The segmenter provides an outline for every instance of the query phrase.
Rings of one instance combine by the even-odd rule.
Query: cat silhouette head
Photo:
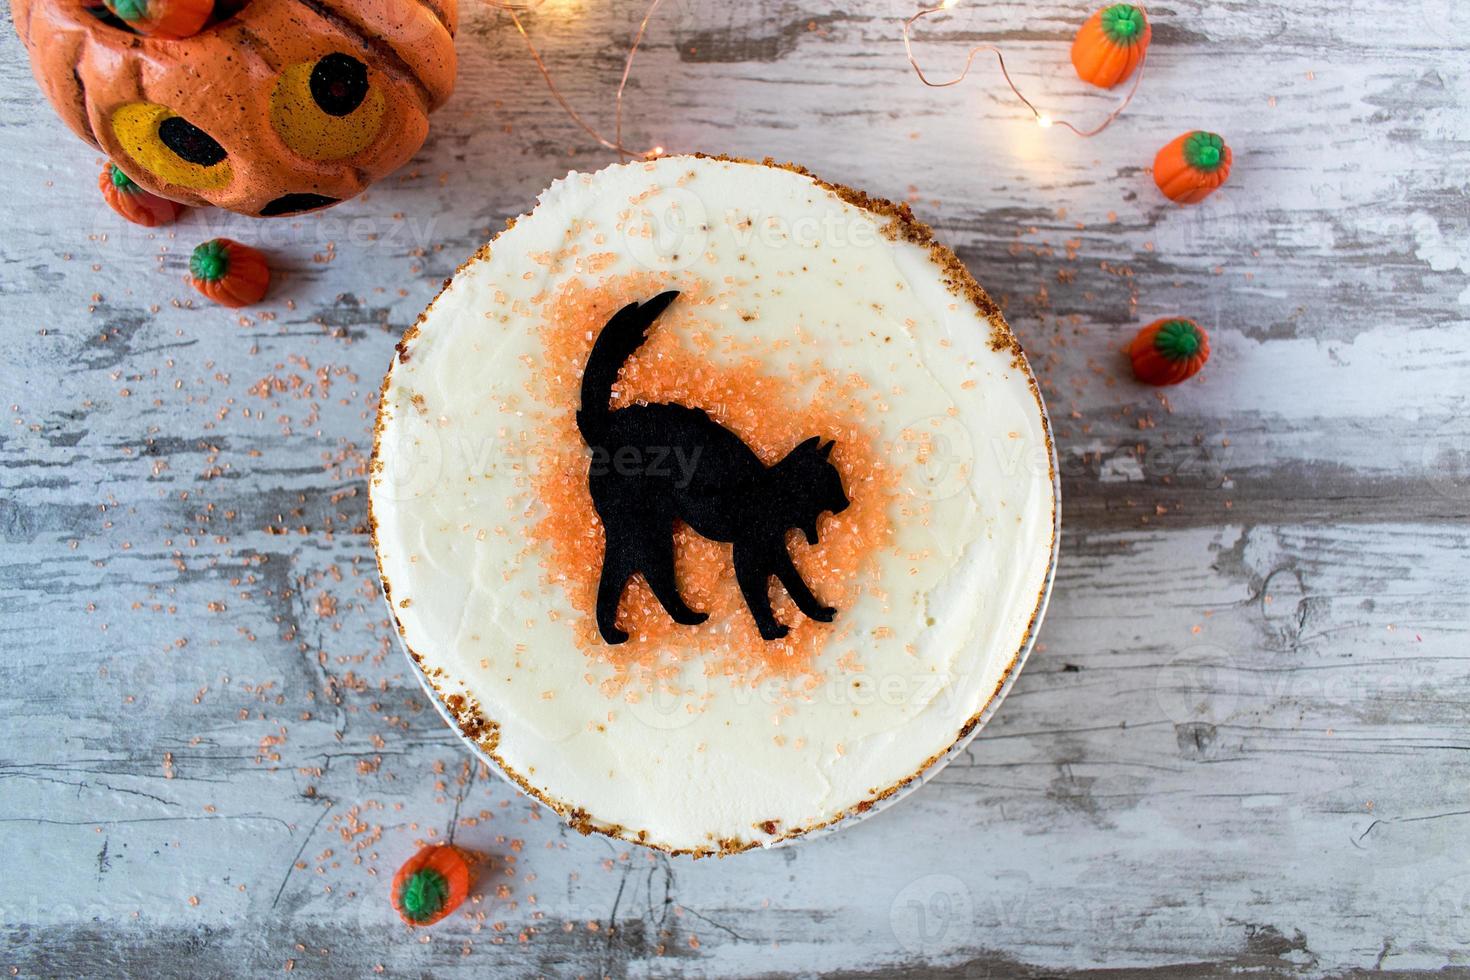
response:
[[[778,477],[780,487],[777,516],[789,527],[795,527],[804,533],[809,544],[818,544],[817,520],[823,512],[840,513],[851,504],[843,489],[840,473],[829,458],[835,443],[831,441],[823,443],[820,437],[813,437],[801,443],[772,469]]]

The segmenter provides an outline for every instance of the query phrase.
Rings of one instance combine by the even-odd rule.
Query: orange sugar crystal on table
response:
[[[703,284],[672,283],[651,273],[606,279],[593,289],[573,279],[545,305],[540,329],[545,368],[535,380],[534,397],[553,408],[539,423],[530,485],[543,513],[531,529],[533,548],[540,548],[545,583],[563,589],[579,616],[570,624],[585,655],[613,667],[603,693],[624,697],[669,684],[685,659],[703,657],[708,674],[724,673],[754,683],[773,677],[812,675],[816,658],[832,642],[852,642],[841,612],[876,575],[872,558],[891,541],[889,507],[897,477],[863,422],[872,394],[859,376],[838,377],[811,365],[790,364],[780,371],[703,320],[699,308],[714,301]],[[837,441],[833,457],[852,505],[839,515],[825,514],[819,523],[820,543],[811,547],[797,531],[787,535],[793,561],[816,594],[840,611],[834,624],[820,624],[802,615],[781,587],[773,588],[775,616],[792,628],[784,639],[762,640],[735,583],[730,544],[705,539],[680,522],[674,532],[677,576],[681,591],[692,607],[709,612],[709,620],[697,627],[675,625],[639,575],[630,582],[620,605],[619,623],[632,637],[619,647],[602,643],[595,626],[595,601],[604,535],[587,487],[587,451],[575,424],[583,365],[602,326],[618,308],[675,287],[682,294],[623,368],[613,392],[613,406],[666,401],[700,408],[739,437],[769,466],[813,434]],[[709,359],[712,349],[727,354],[719,364]]]

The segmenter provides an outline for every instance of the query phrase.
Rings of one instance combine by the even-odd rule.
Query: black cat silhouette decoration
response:
[[[810,544],[818,543],[817,521],[822,512],[840,513],[850,505],[838,471],[829,459],[834,443],[810,437],[769,468],[739,437],[700,409],[676,404],[641,404],[612,410],[610,392],[624,363],[645,342],[648,330],[679,294],[671,291],[623,307],[605,324],[595,342],[583,376],[577,424],[591,452],[588,488],[604,527],[606,543],[596,603],[597,628],[607,644],[625,643],[629,635],[617,626],[618,607],[629,578],[641,572],[659,602],[676,623],[693,626],[704,622],[709,614],[689,608],[678,589],[675,572],[674,523],[678,519],[709,540],[731,543],[737,584],[763,639],[775,641],[790,631],[773,614],[769,591],[770,578],[777,577],[804,616],[830,623],[837,611],[817,599],[794,566],[785,542],[788,529],[802,530]]]

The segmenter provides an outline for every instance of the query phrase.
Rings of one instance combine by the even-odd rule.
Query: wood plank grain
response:
[[[1467,975],[1465,835],[1470,431],[1470,71],[1470,9],[1454,0],[1177,3],[1155,9],[1156,38],[1141,94],[1117,126],[1091,142],[1033,125],[982,60],[964,86],[925,90],[903,62],[896,4],[768,0],[732,7],[666,0],[630,84],[626,133],[630,143],[777,157],[913,205],[995,293],[1031,354],[1056,422],[1066,515],[1063,564],[1039,649],[999,715],[963,756],[905,804],[832,838],[717,863],[675,860],[576,834],[477,767],[437,719],[394,648],[377,591],[363,486],[377,386],[398,336],[462,259],[566,170],[609,163],[551,103],[504,14],[465,5],[459,87],[415,161],[364,196],[319,216],[264,222],[196,211],[167,231],[127,227],[94,199],[95,156],[40,102],[16,37],[0,36],[0,154],[7,176],[0,272],[7,338],[0,437],[0,637],[0,837],[12,862],[0,885],[5,966],[24,976],[190,976],[301,971],[311,975],[644,975],[1181,976]],[[1055,114],[1096,118],[1114,97],[1078,91],[1065,58],[1078,4],[1003,0],[925,22],[916,49],[936,72],[958,67],[969,44],[1000,40],[1022,85]],[[569,97],[602,125],[642,5],[552,1],[525,17]],[[384,882],[417,841],[450,837],[495,859],[480,901],[421,940],[395,925]],[[281,279],[265,306],[241,315],[203,306],[182,281],[191,245],[220,233],[265,247]],[[1141,322],[1181,313],[1210,328],[1215,356],[1201,379],[1161,396],[1131,383],[1116,350]],[[1146,171],[1156,146],[1196,126],[1221,130],[1238,150],[1233,181],[1203,208],[1162,203]]]

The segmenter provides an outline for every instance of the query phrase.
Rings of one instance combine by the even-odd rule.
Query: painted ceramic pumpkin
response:
[[[211,204],[254,216],[287,215],[324,207],[355,195],[408,160],[421,147],[428,130],[428,114],[450,95],[455,73],[456,0],[216,0],[214,20],[190,37],[172,39],[139,34],[96,0],[13,0],[12,13],[40,86],[65,122],[146,190],[189,204]]]

